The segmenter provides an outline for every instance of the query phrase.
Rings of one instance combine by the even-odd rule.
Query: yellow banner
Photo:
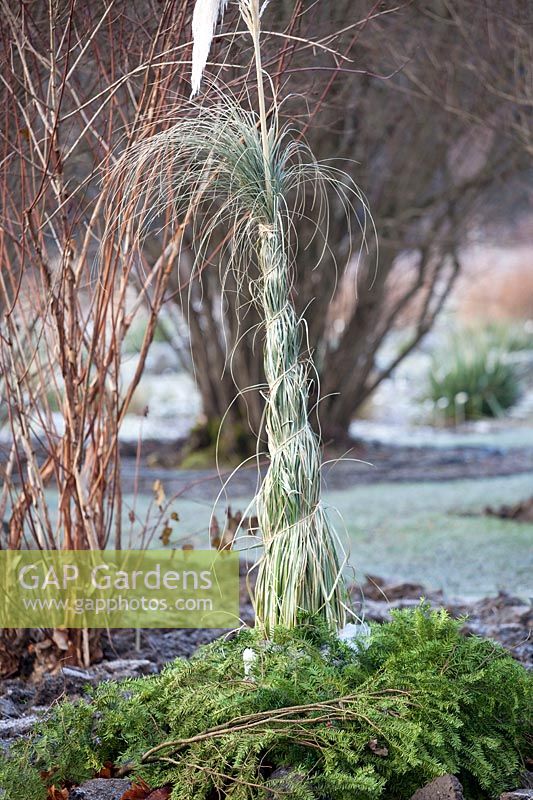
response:
[[[234,628],[239,625],[239,553],[223,551],[169,550],[32,551],[0,551],[0,628],[64,627],[69,628]]]

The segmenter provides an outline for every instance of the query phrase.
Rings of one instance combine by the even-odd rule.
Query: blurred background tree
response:
[[[510,187],[527,183],[531,144],[531,5],[517,2],[473,0],[395,3],[376,3],[342,0],[334,4],[299,1],[295,3],[271,2],[265,13],[265,28],[286,31],[290,39],[270,38],[266,46],[273,64],[282,47],[284,67],[273,75],[287,99],[283,109],[288,120],[297,122],[319,158],[330,159],[350,174],[366,194],[379,239],[369,228],[360,252],[351,254],[340,199],[329,219],[330,250],[322,253],[323,241],[312,236],[297,254],[296,301],[308,324],[310,349],[315,353],[321,386],[321,423],[326,439],[344,440],[354,414],[431,328],[455,284],[461,269],[461,253],[473,232],[490,228],[496,216],[512,212],[505,200]],[[263,384],[263,375],[253,307],[237,307],[232,285],[221,299],[217,273],[206,269],[193,285],[189,320],[192,350],[205,413],[209,420],[221,419],[237,389]],[[259,392],[243,392],[231,407],[232,420],[259,430],[263,404]],[[392,329],[401,323],[410,333],[403,347],[387,363],[378,365],[377,354]],[[239,40],[225,56],[230,64],[248,58]],[[310,38],[336,51],[300,48],[297,37]],[[238,80],[239,70],[227,68],[220,75],[230,86]],[[190,296],[177,293],[176,299],[184,310]]]
[[[302,224],[296,262],[295,303],[305,318],[320,383],[322,427],[327,441],[346,439],[351,419],[379,385],[430,330],[455,285],[461,268],[462,252],[473,233],[490,228],[496,215],[516,212],[516,185],[527,186],[531,147],[531,6],[517,0],[444,0],[397,2],[342,0],[334,4],[306,0],[278,1],[268,4],[264,16],[265,33],[265,65],[285,99],[282,112],[288,122],[296,125],[317,155],[348,171],[367,197],[378,236],[368,227],[359,252],[351,252],[341,202],[334,199],[328,224],[330,248]],[[53,12],[53,29],[68,31],[52,66],[60,112],[43,111],[50,88],[50,64],[27,54],[15,31],[24,30],[33,50],[48,51],[50,19],[46,7],[4,0],[4,161],[2,182],[5,212],[4,255],[13,274],[11,290],[2,291],[2,301],[8,306],[18,283],[13,275],[34,245],[21,219],[15,226],[9,208],[36,216],[35,195],[42,204],[47,188],[53,189],[53,169],[61,168],[69,181],[67,225],[46,240],[64,253],[68,236],[78,242],[85,218],[98,199],[99,166],[134,139],[170,123],[177,113],[187,113],[190,19],[193,3],[136,1],[132,3],[57,3]],[[184,366],[195,373],[206,423],[192,438],[192,447],[208,444],[217,435],[220,420],[227,414],[222,436],[222,452],[248,453],[261,426],[263,373],[258,338],[258,320],[252,304],[239,300],[230,276],[221,295],[218,271],[224,269],[223,242],[213,242],[213,254],[196,276],[185,245],[179,265],[174,261],[167,288],[156,304],[176,305],[184,318],[192,360],[183,346]],[[209,66],[212,78],[238,95],[244,85],[253,86],[247,40],[233,34],[235,18],[231,5]],[[144,271],[155,264],[169,243],[156,225],[143,250],[146,262],[130,276],[142,288]],[[399,324],[409,334],[387,362],[377,357],[390,332]],[[100,236],[90,233],[87,254],[94,258]],[[42,154],[30,160],[26,157],[43,135]],[[58,195],[51,191],[50,219],[60,220],[53,210]],[[20,164],[33,183],[31,191],[20,177]],[[70,46],[70,69],[65,73],[62,64]],[[154,310],[150,292],[145,292],[145,305]],[[15,251],[22,230],[25,250]],[[362,213],[353,222],[355,228],[363,222]],[[99,225],[99,208],[91,227]],[[21,108],[31,114],[27,125]],[[216,103],[216,93],[203,100]],[[319,396],[316,381],[312,403]]]

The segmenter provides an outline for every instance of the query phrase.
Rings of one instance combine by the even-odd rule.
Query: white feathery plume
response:
[[[222,19],[228,0],[196,0],[192,22],[193,45],[191,82],[192,86],[191,98],[199,94],[202,76],[207,62],[213,37],[219,17]]]

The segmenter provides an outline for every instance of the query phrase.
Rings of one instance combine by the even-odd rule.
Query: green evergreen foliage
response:
[[[216,797],[249,800],[276,796],[291,800],[407,798],[420,786],[446,771],[458,775],[470,798],[494,796],[518,783],[528,736],[532,733],[533,682],[530,674],[497,645],[489,641],[460,635],[460,623],[422,606],[415,610],[395,612],[393,622],[373,627],[370,646],[360,653],[348,648],[323,626],[304,622],[293,631],[277,630],[271,641],[262,641],[258,631],[245,630],[229,641],[221,640],[200,650],[193,659],[175,661],[159,676],[101,684],[89,702],[59,704],[29,739],[15,744],[10,759],[0,762],[0,783],[10,800],[40,800],[47,795],[39,772],[46,772],[47,783],[80,782],[94,775],[106,761],[123,766],[155,787],[169,782],[173,787],[172,800],[211,800]],[[271,779],[272,769],[283,764],[306,780]],[[243,650],[249,646],[257,654],[249,677],[244,677]]]

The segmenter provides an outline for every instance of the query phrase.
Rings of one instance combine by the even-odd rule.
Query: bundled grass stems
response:
[[[301,611],[319,615],[332,626],[343,626],[346,610],[339,542],[321,502],[321,447],[308,418],[310,360],[300,356],[305,328],[291,301],[292,260],[298,237],[294,237],[296,219],[310,210],[327,247],[328,191],[337,192],[343,199],[348,219],[356,201],[364,206],[364,199],[343,172],[315,161],[308,147],[289,127],[281,128],[276,103],[270,110],[267,121],[259,42],[259,7],[255,0],[240,3],[242,15],[254,39],[259,90],[259,113],[243,108],[225,92],[219,91],[217,105],[201,108],[196,116],[181,119],[171,128],[137,145],[122,163],[117,178],[125,203],[138,203],[139,231],[144,231],[170,215],[179,225],[191,220],[195,230],[197,265],[209,260],[210,242],[222,226],[227,236],[221,260],[236,272],[239,287],[246,281],[264,318],[264,363],[268,389],[265,419],[270,465],[257,499],[258,518],[265,549],[260,563],[256,591],[256,616],[268,633],[277,625],[294,626]],[[194,221],[201,218],[202,228]]]

